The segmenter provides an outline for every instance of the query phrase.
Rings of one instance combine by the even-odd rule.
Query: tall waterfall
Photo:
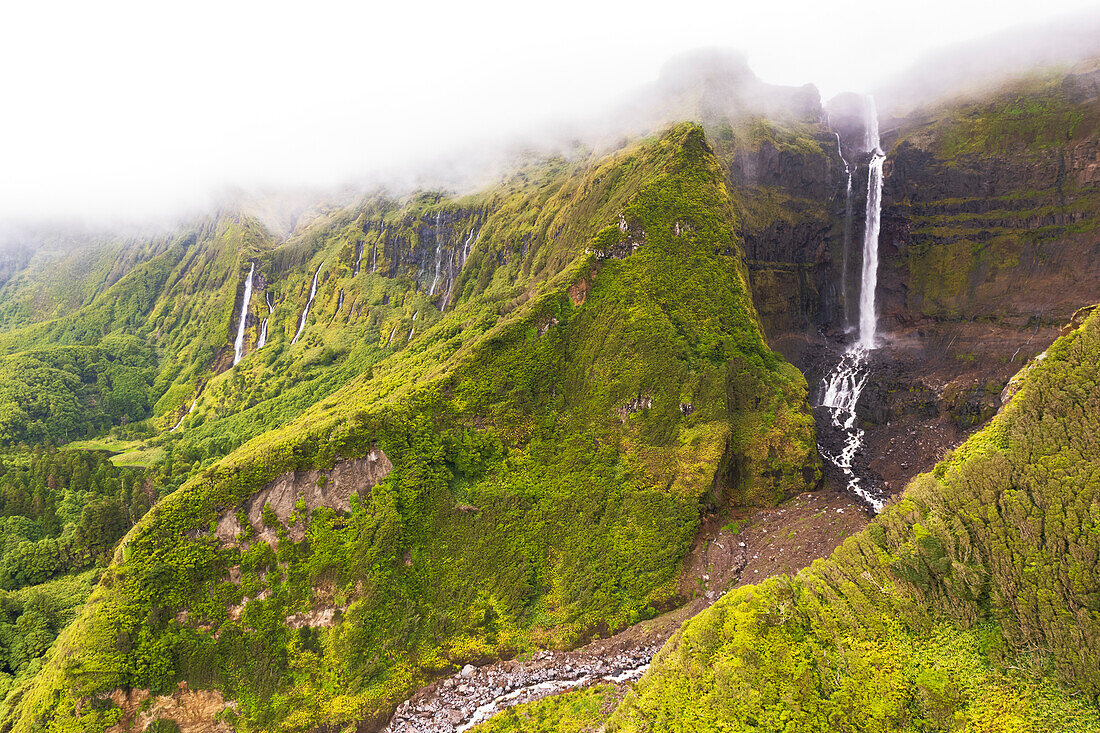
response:
[[[875,291],[877,286],[878,252],[881,206],[882,182],[882,167],[886,157],[880,146],[878,119],[873,98],[869,94],[866,98],[868,141],[868,149],[871,154],[868,175],[868,187],[865,222],[860,302],[860,344],[867,349],[875,348],[876,317],[875,312]]]
[[[353,277],[359,275],[364,243],[359,241],[356,246],[356,261],[353,274]]]
[[[316,295],[317,283],[320,270],[324,263],[323,260],[318,267],[313,278],[309,297],[300,319],[299,327],[291,343],[293,345],[298,339],[304,330],[309,312]]]
[[[253,278],[255,267],[255,263],[253,262],[246,280],[236,339],[234,343],[234,366],[242,360],[244,353],[244,340],[248,308],[252,293],[253,287]]]
[[[264,318],[261,324],[260,334],[257,344],[257,350],[262,349],[266,344],[269,320],[274,310],[274,304],[270,291],[265,291],[265,303],[268,309],[268,316]]]
[[[839,469],[846,479],[848,489],[863,499],[875,512],[882,511],[883,499],[872,489],[864,485],[854,469],[854,461],[863,444],[864,431],[858,427],[856,408],[870,373],[870,353],[876,346],[875,290],[877,286],[878,252],[881,212],[882,166],[886,156],[881,148],[877,113],[873,99],[868,95],[865,104],[865,150],[870,154],[863,248],[863,259],[859,308],[859,340],[847,349],[834,369],[822,381],[822,407],[828,409],[832,426],[840,432],[843,442],[841,450],[835,455],[819,446],[823,456]],[[847,281],[847,242],[845,243],[844,277]],[[851,174],[849,170],[848,193],[850,210]]]

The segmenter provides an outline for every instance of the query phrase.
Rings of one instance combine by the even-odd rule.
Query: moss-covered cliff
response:
[[[1062,323],[1079,307],[1100,298],[1100,261],[1096,248],[1100,218],[1100,109],[1094,92],[1081,86],[1079,77],[1096,77],[1095,72],[1043,75],[1010,83],[989,96],[921,111],[901,121],[892,137],[885,201],[883,247],[885,314],[901,323],[927,317],[939,320],[984,320],[1018,327],[1033,322]]]

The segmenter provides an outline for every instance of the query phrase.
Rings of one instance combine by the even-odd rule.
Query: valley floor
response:
[[[691,600],[679,608],[572,651],[544,651],[516,659],[497,662],[477,668],[470,665],[461,672],[422,688],[398,708],[386,731],[390,733],[459,733],[507,708],[587,686],[612,684],[614,690],[600,693],[619,697],[642,673],[653,655],[686,620],[709,606],[731,588],[760,581],[775,574],[796,572],[818,558],[827,557],[843,539],[863,529],[870,517],[861,503],[847,492],[829,487],[801,494],[775,507],[745,511],[732,518],[706,517],[684,567],[681,594]]]

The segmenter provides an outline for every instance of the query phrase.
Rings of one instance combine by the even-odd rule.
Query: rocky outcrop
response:
[[[236,543],[247,528],[240,520],[244,518],[258,540],[274,544],[277,539],[277,525],[272,524],[272,519],[287,527],[288,534],[296,543],[304,538],[306,521],[309,513],[318,508],[325,507],[341,511],[351,511],[351,494],[358,493],[364,496],[392,471],[393,465],[384,452],[375,448],[365,457],[336,463],[332,469],[291,472],[279,476],[254,494],[236,510],[224,513],[218,520],[214,534],[224,543]],[[265,522],[265,508],[269,514]]]
[[[190,690],[186,682],[181,682],[173,694],[152,696],[148,689],[116,690],[107,696],[121,711],[121,721],[106,729],[105,733],[126,733],[130,731],[143,731],[157,720],[168,720],[175,724],[181,733],[231,733],[233,727],[218,718],[222,714],[237,707],[235,702],[226,702],[219,690]]]
[[[652,396],[648,395],[638,395],[612,411],[613,413],[621,422],[626,423],[628,416],[641,410],[647,410],[651,408],[653,401]]]

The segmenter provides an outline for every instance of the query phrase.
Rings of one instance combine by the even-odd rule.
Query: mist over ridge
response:
[[[320,87],[303,59],[299,77],[276,106],[249,110],[189,109],[193,84],[180,77],[149,78],[144,86],[159,104],[169,105],[178,89],[181,119],[203,118],[206,128],[185,129],[173,139],[164,115],[133,123],[138,154],[84,140],[82,128],[111,109],[71,117],[49,145],[12,166],[45,164],[39,183],[10,176],[8,190],[0,189],[0,242],[27,241],[43,228],[87,236],[100,232],[159,232],[215,210],[247,209],[285,235],[289,220],[317,205],[338,207],[376,189],[399,195],[421,188],[467,192],[495,182],[525,158],[577,154],[609,149],[672,121],[744,115],[789,115],[808,121],[821,113],[823,104],[842,90],[875,93],[884,118],[956,93],[984,88],[1036,67],[1069,66],[1100,54],[1100,12],[1068,8],[1065,15],[1040,23],[1031,22],[985,36],[974,27],[975,40],[939,46],[929,38],[917,63],[900,70],[888,68],[897,59],[881,58],[866,66],[882,68],[878,82],[818,80],[820,56],[795,53],[801,83],[787,83],[793,73],[768,73],[773,63],[756,48],[741,51],[729,43],[697,44],[694,50],[653,51],[628,74],[592,68],[592,83],[567,66],[557,87],[546,86],[547,75],[532,75],[530,89],[516,87],[522,66],[506,82],[499,72],[469,79],[469,109],[453,105],[454,88],[429,80],[408,100],[395,96],[378,98],[374,107],[351,103],[343,116],[331,110],[333,89]],[[312,127],[290,112],[317,107],[318,123]],[[524,103],[542,93],[547,104],[538,109]],[[860,54],[838,39],[836,54]],[[804,30],[792,25],[792,39],[803,40]],[[365,67],[357,71],[368,81],[376,77]],[[69,158],[77,175],[66,181]],[[211,103],[221,103],[233,96],[211,96]],[[255,75],[266,94],[269,83]],[[400,70],[392,84],[402,83]]]

